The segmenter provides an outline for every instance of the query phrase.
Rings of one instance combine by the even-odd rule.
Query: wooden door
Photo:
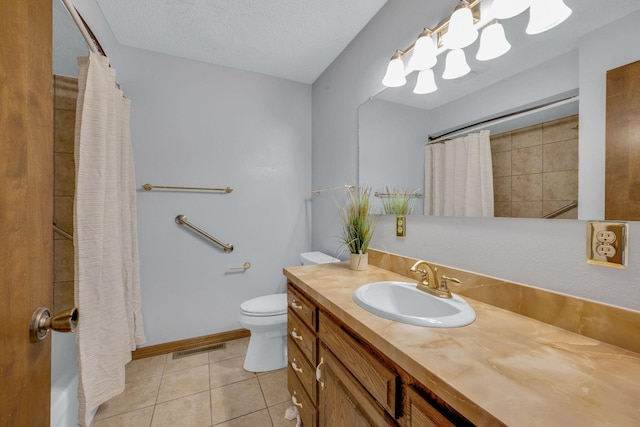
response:
[[[640,61],[607,71],[606,122],[606,167],[605,190],[605,220],[640,220]]]
[[[29,322],[34,311],[40,306],[51,307],[52,299],[53,139],[52,56],[52,0],[0,0],[0,397],[0,426],[48,426],[50,422],[50,378],[51,338],[34,344],[29,340]]]

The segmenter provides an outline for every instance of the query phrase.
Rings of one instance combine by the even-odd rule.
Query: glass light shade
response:
[[[494,59],[504,54],[510,50],[511,46],[506,38],[503,26],[495,20],[482,30],[480,38],[480,46],[476,56],[476,60],[484,61]]]
[[[506,19],[511,18],[518,15],[526,10],[531,4],[531,0],[493,0],[491,10],[496,18],[501,19]]]
[[[387,68],[386,73],[382,81],[382,84],[387,87],[398,87],[403,86],[406,82],[404,64],[400,54],[396,52],[391,59],[389,63]]]
[[[530,17],[526,32],[528,34],[538,34],[548,30],[558,25],[568,18],[571,14],[572,10],[564,4],[563,0],[531,0],[530,13]]]
[[[473,43],[478,38],[478,32],[474,27],[473,17],[472,12],[467,3],[461,2],[460,4],[453,13],[450,18],[446,35],[443,39],[444,45],[449,49],[457,49],[466,47]]]
[[[464,76],[470,72],[470,68],[466,61],[465,52],[461,49],[454,49],[449,52],[446,57],[445,62],[445,68],[444,72],[442,76],[443,79],[455,79]]]
[[[416,41],[411,59],[409,61],[408,67],[412,70],[426,70],[432,68],[437,63],[436,48],[434,41],[430,33],[425,34],[423,33]]]
[[[419,72],[417,79],[416,85],[412,93],[419,94],[426,94],[434,92],[438,89],[435,81],[434,73],[432,69],[427,69]]]

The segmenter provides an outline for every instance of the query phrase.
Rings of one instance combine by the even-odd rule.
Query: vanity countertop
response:
[[[415,326],[387,320],[370,313],[357,305],[352,298],[352,292],[362,284],[387,280],[412,282],[416,280],[370,265],[367,271],[351,271],[347,262],[284,268],[285,276],[332,314],[393,360],[408,373],[461,414],[477,425],[486,425],[496,420],[510,426],[638,426],[640,422],[640,354],[571,332],[467,297],[463,297],[476,311],[477,317],[474,323],[465,327],[444,329]]]

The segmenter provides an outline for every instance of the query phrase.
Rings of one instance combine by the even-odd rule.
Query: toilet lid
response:
[[[240,309],[242,313],[255,316],[271,316],[283,314],[287,313],[287,294],[283,293],[281,294],[275,294],[267,295],[251,299],[246,301],[241,304]]]

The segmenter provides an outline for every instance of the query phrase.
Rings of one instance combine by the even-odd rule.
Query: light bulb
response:
[[[531,35],[541,33],[555,27],[571,16],[572,10],[566,6],[562,0],[531,0],[530,13],[530,17],[528,25],[526,29],[526,33]]]
[[[495,20],[482,30],[480,41],[480,46],[475,59],[482,61],[490,60],[498,57],[510,50],[511,46],[505,36],[504,27],[497,21]]]
[[[386,73],[381,83],[387,87],[398,87],[403,86],[406,82],[405,74],[404,65],[402,58],[402,51],[397,51],[392,57],[389,63],[387,68]]]
[[[466,47],[473,43],[478,38],[478,32],[474,27],[473,15],[468,3],[463,0],[456,8],[449,20],[447,32],[443,40],[446,47],[450,49],[457,49]]]
[[[415,43],[413,53],[408,65],[409,69],[414,70],[424,70],[432,68],[437,62],[436,49],[431,30],[425,29],[420,35]]]
[[[531,0],[493,0],[491,10],[496,18],[501,19],[506,19],[511,18],[518,15],[526,10],[531,4]]]
[[[466,61],[466,58],[463,49],[454,49],[449,52],[446,57],[445,62],[445,70],[442,76],[443,79],[455,79],[464,76],[470,72],[470,68]]]
[[[412,93],[419,94],[426,94],[431,93],[437,90],[437,86],[435,82],[435,78],[434,73],[432,69],[427,69],[419,72],[417,79],[416,85]]]

